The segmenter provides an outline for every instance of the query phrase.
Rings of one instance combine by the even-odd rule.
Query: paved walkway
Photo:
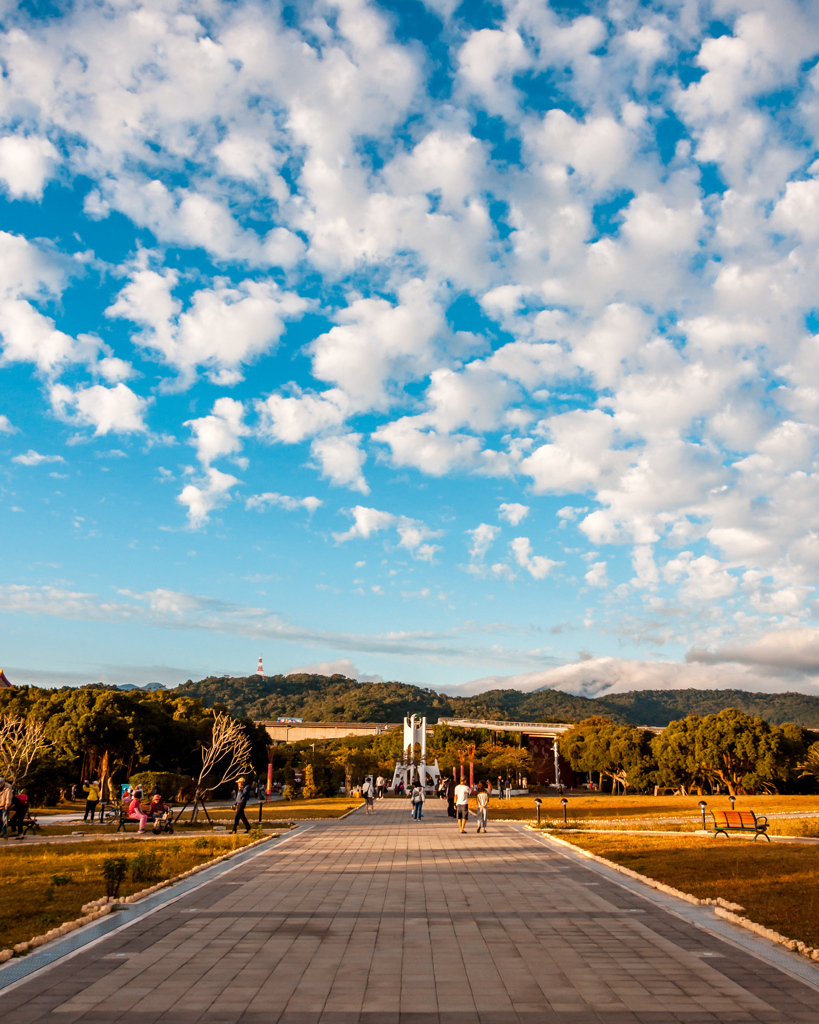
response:
[[[819,990],[558,854],[512,825],[491,826],[487,835],[460,835],[440,804],[429,800],[424,822],[411,822],[407,802],[389,800],[369,819],[360,811],[341,822],[316,824],[184,897],[0,994],[3,1024],[114,1022],[189,1024],[539,1024],[817,1024]]]

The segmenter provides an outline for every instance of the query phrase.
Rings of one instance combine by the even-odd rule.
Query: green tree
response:
[[[617,724],[608,719],[596,716],[580,723],[559,738],[560,751],[575,770],[587,772],[598,771],[623,787],[624,792],[629,789],[644,790],[651,782],[656,768],[651,751],[651,740],[654,736],[650,731]]]
[[[786,734],[781,728],[770,725],[760,717],[752,717],[734,708],[730,708],[701,719],[697,730],[695,756],[712,780],[727,787],[731,796],[743,791],[752,792],[760,789],[777,792],[779,785],[790,777],[795,767],[793,753],[798,745],[794,733]]]

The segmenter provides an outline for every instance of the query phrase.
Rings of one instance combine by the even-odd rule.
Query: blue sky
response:
[[[165,3],[57,4],[39,18],[11,3],[2,6],[0,178],[0,529],[4,544],[0,660],[14,682],[179,682],[211,673],[249,674],[261,651],[268,673],[308,667],[447,688],[551,685],[587,695],[639,687],[710,686],[819,691],[816,579],[819,566],[819,336],[819,16],[814,5],[783,2],[457,4],[456,0],[391,3]]]

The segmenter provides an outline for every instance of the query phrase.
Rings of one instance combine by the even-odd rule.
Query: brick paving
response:
[[[153,1024],[543,1024],[818,1024],[819,990],[558,855],[509,825],[490,825],[489,833],[460,835],[441,804],[428,800],[425,820],[412,822],[407,801],[387,800],[369,818],[361,811],[340,822],[317,825],[159,911],[0,994],[2,1024],[105,1024],[116,1021]]]

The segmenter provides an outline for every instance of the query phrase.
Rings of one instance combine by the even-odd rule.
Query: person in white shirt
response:
[[[361,794],[364,798],[366,803],[366,814],[370,814],[374,813],[374,788],[372,779],[367,776],[361,789]]]
[[[462,782],[455,788],[455,797],[456,815],[458,820],[459,830],[463,834],[466,830],[466,823],[468,820],[468,803],[470,792],[469,786]]]
[[[383,799],[383,793],[385,785],[385,780],[383,776],[379,775],[376,780],[377,796],[379,800]]]

